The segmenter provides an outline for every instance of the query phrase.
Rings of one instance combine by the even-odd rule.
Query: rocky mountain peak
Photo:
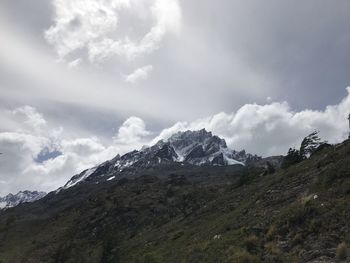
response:
[[[171,143],[175,148],[180,148],[185,147],[192,144],[216,144],[220,146],[220,147],[227,148],[227,146],[225,140],[220,138],[217,136],[213,136],[211,132],[206,131],[205,129],[200,129],[202,130],[194,131],[189,130],[182,132],[178,132],[171,136],[167,141]]]
[[[85,170],[80,174],[73,177],[63,188],[68,188],[83,181],[87,181],[93,178],[108,177],[113,174],[127,170],[140,169],[155,167],[161,164],[177,163],[181,163],[200,166],[205,165],[217,166],[236,165],[245,165],[245,163],[260,159],[260,157],[254,155],[248,154],[244,151],[238,152],[228,148],[225,140],[203,129],[195,131],[190,130],[178,132],[174,134],[169,138],[165,140],[160,140],[155,144],[151,146],[143,146],[141,150],[135,150],[127,153],[122,156],[118,155],[111,160],[91,169]]]

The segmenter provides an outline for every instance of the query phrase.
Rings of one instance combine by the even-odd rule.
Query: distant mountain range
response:
[[[204,129],[196,131],[191,131],[179,132],[173,135],[168,140],[160,140],[154,145],[149,147],[145,146],[139,151],[135,150],[121,156],[117,155],[116,157],[97,166],[86,170],[79,174],[73,177],[61,188],[58,191],[69,188],[79,183],[83,182],[88,179],[106,177],[110,180],[114,179],[116,173],[128,170],[143,169],[171,163],[178,163],[199,166],[216,166],[243,165],[263,159],[256,155],[249,154],[244,151],[236,151],[228,148],[225,140],[218,137]]]
[[[0,197],[0,209],[5,209],[9,208],[14,207],[22,203],[33,202],[38,200],[46,196],[46,192],[30,191],[21,191],[16,194],[11,194],[11,193],[4,197]]]

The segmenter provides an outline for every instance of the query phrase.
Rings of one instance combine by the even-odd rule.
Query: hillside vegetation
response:
[[[0,217],[0,263],[41,262],[124,262],[136,263],[167,262],[171,263],[192,262],[250,262],[349,262],[350,226],[350,141],[335,146],[328,146],[315,152],[310,158],[287,168],[267,173],[264,168],[235,166],[219,167],[199,167],[176,164],[136,172],[132,174],[117,174],[117,180],[103,183],[82,184],[56,194],[52,193],[41,200],[31,204],[26,204],[1,212]]]

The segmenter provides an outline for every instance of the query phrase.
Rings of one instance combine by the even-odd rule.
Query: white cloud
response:
[[[55,17],[54,24],[45,32],[45,36],[48,42],[54,46],[58,55],[60,60],[64,60],[75,52],[86,50],[90,61],[95,62],[102,61],[116,55],[129,59],[133,59],[141,55],[151,53],[159,47],[159,45],[166,33],[179,31],[181,23],[181,10],[178,0],[106,0],[102,1],[90,0],[74,0],[70,1],[60,0],[54,0]],[[123,34],[116,37],[116,33],[119,32],[119,24],[120,14],[129,10],[131,14],[135,15],[140,21],[139,27],[142,28],[144,23],[144,16],[142,11],[146,7],[153,23],[146,34],[137,36],[133,38],[127,34]]]
[[[0,157],[0,179],[2,186],[0,189],[0,196],[8,193],[26,189],[31,190],[38,190],[51,191],[61,186],[75,174],[83,170],[94,166],[113,157],[118,154],[122,154],[135,149],[139,149],[144,143],[149,142],[145,139],[152,133],[146,130],[146,126],[142,119],[135,117],[130,117],[122,124],[113,140],[110,144],[105,145],[96,137],[81,137],[75,138],[67,135],[63,129],[54,127],[34,108],[29,106],[24,106],[11,111],[7,111],[7,116],[3,115],[2,120],[10,117],[17,126],[12,125],[10,131],[0,132],[0,152],[3,153]],[[38,156],[43,152],[47,153],[56,151],[62,154],[58,156],[38,161]]]
[[[125,81],[129,83],[134,84],[141,80],[143,80],[147,79],[150,73],[153,69],[153,67],[152,65],[148,65],[137,69],[133,72],[125,77]]]
[[[118,19],[113,7],[113,1],[93,1],[75,0],[71,1],[59,0],[54,0],[55,15],[55,25],[50,27],[45,33],[45,36],[49,43],[53,44],[61,60],[72,52],[76,50],[84,48],[88,44],[102,37],[116,29]],[[118,5],[118,9],[122,6]]]
[[[98,138],[94,137],[90,138],[81,138],[69,140],[64,140],[61,142],[62,150],[65,152],[73,152],[79,155],[80,156],[89,156],[89,155],[98,153],[104,150],[105,150],[105,148],[101,143]]]
[[[0,195],[25,189],[34,190],[53,190],[64,184],[73,175],[85,169],[96,165],[114,157],[118,153],[122,154],[135,149],[139,149],[143,144],[151,144],[160,139],[166,139],[175,132],[189,129],[194,130],[205,128],[225,139],[230,147],[237,150],[245,149],[249,152],[265,156],[279,154],[285,154],[289,147],[298,146],[302,138],[315,130],[319,130],[322,138],[333,143],[340,142],[348,136],[348,124],[347,117],[350,110],[350,88],[348,88],[348,94],[339,104],[326,107],[324,111],[306,110],[297,112],[292,111],[287,102],[276,102],[264,105],[246,104],[235,112],[229,113],[222,112],[218,114],[190,122],[179,122],[169,128],[162,130],[158,136],[152,140],[152,133],[146,129],[145,121],[137,117],[130,117],[121,125],[110,143],[102,143],[99,137],[73,137],[61,128],[52,127],[49,121],[45,120],[44,116],[31,107],[22,107],[9,112],[7,118],[14,118],[17,123],[17,128],[12,123],[11,130],[4,132],[0,132],[0,159]],[[38,162],[36,160],[39,154],[46,149],[62,152],[60,156]],[[3,115],[2,120],[7,121]]]
[[[196,120],[192,122],[178,122],[173,126],[162,131],[158,137],[153,140],[154,142],[160,139],[166,139],[172,134],[178,131],[183,131],[188,129],[193,130],[204,128],[226,139],[229,146],[237,150],[244,149],[252,153],[263,155],[263,156],[285,154],[289,147],[297,147],[304,136],[315,130],[319,130],[322,138],[334,142],[339,142],[346,138],[348,133],[348,126],[347,117],[350,111],[350,88],[347,88],[348,94],[338,105],[328,106],[324,111],[306,110],[298,112],[292,111],[287,102],[266,104],[267,105],[247,104],[235,112],[229,113],[221,113],[205,118]]]
[[[35,131],[39,131],[46,126],[46,122],[42,115],[38,111],[37,113],[36,109],[30,106],[25,106],[16,109],[12,111],[13,117],[18,119],[16,120],[21,121],[22,121],[26,128],[31,130],[34,129]]]
[[[0,151],[3,153],[0,157],[0,180],[6,182],[6,185],[2,186],[0,190],[0,194],[5,194],[14,189],[18,189],[19,185],[33,186],[33,184],[27,182],[31,179],[23,176],[23,171],[33,162],[34,158],[38,155],[42,148],[49,143],[47,139],[43,137],[14,132],[2,132],[0,135]]]
[[[122,125],[119,129],[117,135],[113,138],[115,143],[122,144],[126,144],[130,145],[131,144],[140,143],[144,137],[148,136],[152,133],[146,130],[145,122],[141,119],[133,116],[133,117],[128,118]]]

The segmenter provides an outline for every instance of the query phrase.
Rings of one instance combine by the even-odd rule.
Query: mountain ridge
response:
[[[83,182],[90,177],[105,177],[111,174],[110,178],[119,172],[132,169],[143,169],[156,166],[160,164],[164,164],[175,162],[184,164],[188,164],[200,166],[205,165],[221,166],[232,165],[244,165],[248,163],[261,160],[261,157],[247,153],[244,150],[239,152],[228,148],[225,140],[203,129],[195,131],[188,130],[183,132],[177,132],[165,140],[160,140],[152,146],[145,146],[140,150],[133,150],[121,156],[119,154],[112,159],[92,168],[86,170],[74,176],[62,187],[57,190],[58,192],[76,185]]]
[[[14,207],[22,203],[31,202],[37,201],[38,200],[46,196],[47,192],[31,191],[26,190],[24,191],[20,191],[16,194],[9,193],[9,194],[3,197],[0,197],[0,209],[6,209]]]

